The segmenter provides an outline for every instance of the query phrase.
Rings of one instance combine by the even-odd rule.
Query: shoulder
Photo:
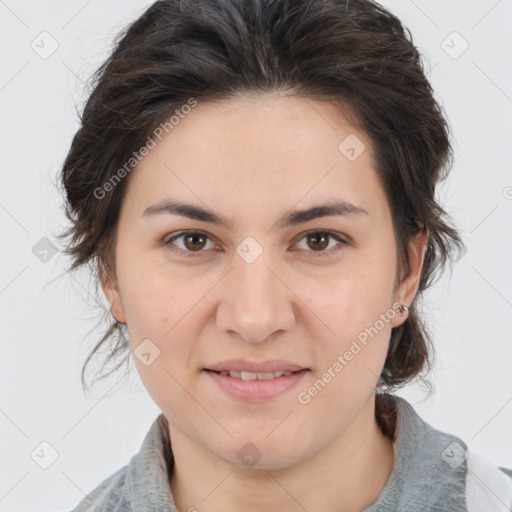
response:
[[[128,463],[100,483],[96,488],[83,498],[72,512],[130,512],[134,510],[170,510],[177,512],[172,497],[169,484],[170,469],[172,462],[172,452],[168,436],[167,421],[164,415],[160,414],[153,422],[143,441],[139,451],[133,456]]]
[[[71,512],[97,512],[99,508],[103,512],[122,512],[130,510],[127,506],[127,502],[124,491],[127,476],[128,464],[115,472],[98,485],[95,489],[85,496]]]
[[[469,450],[466,462],[466,495],[468,512],[506,512],[512,510],[512,470],[496,466],[486,457],[476,452]]]
[[[400,505],[405,510],[415,510],[443,512],[510,512],[512,504],[512,470],[498,467],[484,456],[474,451],[458,436],[435,428],[422,419],[411,404],[401,397],[395,396],[398,407],[395,444],[395,465],[389,482],[384,490],[380,506],[370,511],[397,510],[390,505]]]
[[[491,459],[475,450],[454,434],[442,431],[428,426],[433,439],[432,446],[437,447],[437,451],[440,455],[442,469],[440,473],[443,479],[443,486],[445,494],[456,486],[462,489],[467,512],[510,512],[512,508],[512,470],[498,467]]]

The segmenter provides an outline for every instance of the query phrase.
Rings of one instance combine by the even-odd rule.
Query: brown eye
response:
[[[206,248],[212,248],[213,245],[210,239],[210,237],[205,234],[200,232],[191,231],[189,232],[183,232],[167,239],[164,243],[170,247],[173,251],[180,253],[197,253],[198,256]],[[209,240],[212,246],[206,247]],[[197,254],[185,254],[188,256],[194,256]],[[176,241],[180,241],[181,245],[174,242]]]
[[[322,232],[313,232],[306,235],[308,244],[312,249],[317,250],[324,250],[329,244],[329,239],[330,235]]]
[[[306,247],[299,247],[300,249],[304,249],[305,251],[313,254],[313,256],[329,256],[341,249],[348,243],[336,234],[328,231],[322,231],[316,230],[305,234],[299,242],[298,247],[304,239],[306,243]],[[339,242],[338,244],[331,245],[331,240],[335,240]]]
[[[191,251],[200,250],[206,245],[206,241],[207,237],[201,234],[188,234],[183,237],[185,247]]]

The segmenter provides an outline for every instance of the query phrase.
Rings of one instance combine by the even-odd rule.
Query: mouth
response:
[[[225,370],[221,371],[207,370],[205,371],[212,371],[217,374],[247,381],[260,380],[269,380],[282,377],[283,376],[287,376],[297,372],[278,370],[280,371],[268,372],[261,372],[239,371],[231,371]]]
[[[220,390],[225,395],[246,402],[260,402],[274,399],[297,386],[299,382],[311,369],[280,361],[273,361],[260,364],[236,361],[231,361],[203,369],[204,373],[210,377],[216,384],[215,388]]]
[[[219,373],[224,372],[230,372],[234,374],[232,376],[239,378],[238,373],[258,374],[263,375],[262,380],[266,377],[271,379],[270,374],[282,372],[287,373],[291,373],[302,370],[310,370],[306,367],[289,361],[276,359],[259,362],[241,359],[231,359],[212,364],[211,364],[204,368],[205,370]]]

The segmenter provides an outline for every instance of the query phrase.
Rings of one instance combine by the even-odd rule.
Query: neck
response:
[[[173,470],[170,479],[171,489],[177,508],[184,511],[227,512],[243,510],[282,510],[302,512],[329,511],[359,512],[375,501],[385,486],[393,468],[394,454],[392,440],[384,435],[375,419],[375,398],[373,394],[361,411],[348,428],[330,444],[313,456],[289,467],[272,470],[235,467],[216,457],[170,425],[174,462]]]

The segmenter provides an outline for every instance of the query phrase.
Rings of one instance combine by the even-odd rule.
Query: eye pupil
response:
[[[313,240],[313,245],[320,245],[320,250],[324,249],[328,246],[329,240],[329,236],[323,233],[319,232],[314,232],[308,235],[308,245],[312,248],[314,248],[310,243],[311,240]],[[322,242],[318,242],[318,240],[322,240]]]
[[[187,249],[193,250],[194,248],[190,246],[189,242],[191,241],[192,245],[197,244],[197,239],[198,239],[202,240],[202,244],[201,242],[199,243],[200,247],[195,247],[195,249],[201,249],[204,247],[206,238],[204,235],[200,234],[189,234],[184,236],[184,242]]]

